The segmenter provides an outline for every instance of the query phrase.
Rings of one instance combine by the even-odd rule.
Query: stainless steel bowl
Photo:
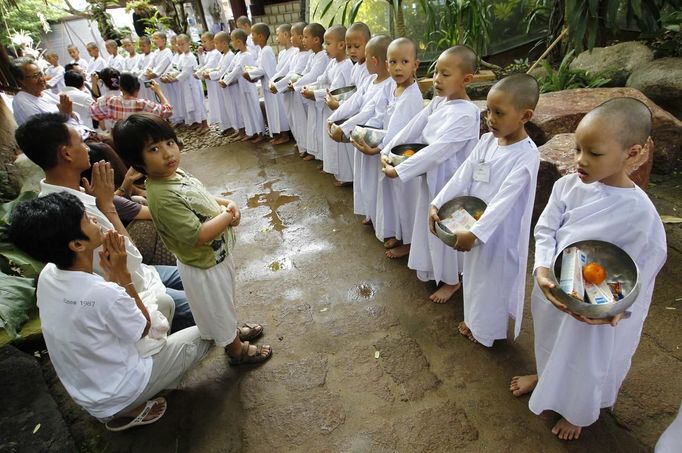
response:
[[[620,282],[623,295],[623,299],[607,304],[594,304],[578,300],[568,295],[560,288],[557,276],[560,276],[563,251],[555,257],[552,267],[553,272],[551,276],[555,284],[552,293],[558,300],[566,305],[568,309],[574,313],[595,319],[608,318],[624,312],[635,302],[640,290],[639,271],[636,264],[628,254],[617,246],[609,242],[594,240],[587,240],[574,243],[565,248],[578,247],[586,256],[588,263],[595,262],[604,267],[607,273],[607,282]]]
[[[249,65],[243,67],[245,71],[249,76],[251,81],[253,81],[260,80],[263,76],[259,74],[260,75],[255,75],[254,72],[258,70],[258,67],[252,66],[247,66]]]
[[[289,79],[292,82],[290,83],[295,83],[299,81],[303,76],[303,75],[299,73],[295,73],[291,75]]]
[[[337,120],[333,122],[334,125],[339,126],[343,124],[347,119],[343,119],[341,120]],[[342,144],[343,143],[350,143],[350,138],[343,134]]]
[[[488,205],[482,200],[476,197],[470,196],[459,196],[447,202],[439,209],[438,213],[439,219],[446,219],[455,211],[463,207],[470,215],[474,216],[478,212],[484,212]],[[437,237],[448,246],[453,247],[457,241],[457,235],[452,232],[438,222],[436,222],[435,227]]]
[[[377,147],[382,141],[385,136],[387,131],[379,128],[365,125],[357,125],[351,133],[351,138],[358,142],[361,138],[368,145],[373,148]]]
[[[410,149],[416,152],[424,148],[429,145],[423,144],[406,144],[393,147],[389,153],[389,157],[391,162],[393,166],[397,166],[410,156],[403,156],[404,152]]]
[[[350,85],[352,86],[347,86],[335,89],[330,92],[332,97],[339,102],[342,102],[346,100],[357,90],[356,86]]]

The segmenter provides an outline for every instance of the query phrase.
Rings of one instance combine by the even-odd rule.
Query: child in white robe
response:
[[[301,102],[294,102],[292,106],[292,115],[293,127],[292,131],[297,142],[298,149],[303,160],[313,160],[317,151],[312,149],[317,143],[308,143],[307,137],[308,115],[308,109],[314,109],[314,101],[303,98],[301,92],[310,85],[314,83],[317,79],[325,70],[329,62],[329,58],[326,53],[322,51],[322,46],[326,29],[321,25],[317,23],[312,23],[304,27],[303,34],[303,44],[305,49],[309,49],[312,53],[305,68],[302,73],[302,77],[294,83],[289,79],[289,87],[295,91],[295,96]],[[311,114],[315,110],[310,110]]]
[[[109,54],[109,58],[107,62],[107,66],[116,69],[120,72],[125,72],[125,60],[123,56],[118,54],[118,43],[114,40],[106,40],[105,43],[105,48],[108,54]]]
[[[53,93],[57,94],[63,90],[65,86],[64,81],[64,74],[65,70],[63,66],[59,65],[59,58],[57,54],[53,52],[48,52],[43,55],[49,63],[49,65],[45,71],[45,78],[48,87]]]
[[[289,83],[296,74],[303,74],[314,52],[307,49],[303,42],[303,34],[306,24],[302,22],[292,24],[291,31],[291,42],[293,50],[291,54],[288,66],[283,75],[279,71],[274,77],[269,91],[282,94],[285,111],[291,133],[296,143],[295,147],[301,152],[304,148],[302,140],[305,138],[305,130],[301,134],[300,127],[297,131],[297,124],[294,118],[294,112],[305,117],[306,113],[302,97],[291,88],[289,88]]]
[[[237,136],[234,140],[243,141],[252,140],[264,132],[264,122],[261,110],[256,87],[242,77],[245,66],[252,66],[256,63],[252,54],[247,50],[246,43],[247,36],[243,30],[238,29],[231,32],[231,37],[232,47],[238,50],[229,70],[222,79],[224,85],[229,87],[234,81],[238,87],[238,98],[231,101],[238,103],[244,122],[244,131]]]
[[[221,53],[221,57],[216,68],[204,71],[203,76],[205,80],[215,82],[218,88],[220,126],[222,130],[221,135],[231,137],[236,137],[240,132],[244,125],[238,110],[238,84],[228,87],[221,79],[230,71],[235,55],[229,48],[230,36],[227,32],[220,31],[214,36],[214,43],[217,50]]]
[[[276,73],[277,63],[274,53],[271,47],[267,45],[270,34],[269,27],[263,23],[257,23],[252,28],[252,37],[255,44],[260,47],[259,56],[255,65],[256,69],[250,72],[245,72],[243,75],[246,80],[254,83],[259,80],[262,88],[266,115],[268,123],[269,135],[274,136],[278,143],[282,142],[282,135],[283,130],[288,130],[288,123],[285,116],[283,102],[279,93],[272,93],[268,88],[273,75]],[[261,139],[251,141],[257,144]]]
[[[329,91],[349,85],[352,66],[352,62],[347,58],[345,50],[345,40],[346,28],[337,24],[329,28],[325,33],[324,37],[325,51],[330,60],[324,71],[317,79],[314,84],[314,88],[308,87],[301,91],[302,96],[312,101],[310,105],[307,120],[307,129],[306,144],[308,148],[308,152],[324,162],[329,159],[322,167],[325,172],[335,174],[338,183],[346,182],[340,179],[337,148],[325,150],[323,138],[326,130],[326,123],[331,111],[325,103],[325,99]],[[349,175],[344,175],[345,181],[352,181],[352,167]]]
[[[171,124],[178,126],[184,123],[184,113],[185,109],[179,96],[177,84],[173,83],[180,71],[180,60],[182,56],[178,51],[177,44],[177,35],[173,35],[170,41],[170,47],[172,54],[169,65],[159,79],[161,83],[161,88],[170,104],[174,106],[173,115],[170,120]]]
[[[251,55],[254,61],[257,61],[260,50],[260,47],[255,44],[251,36],[251,20],[246,16],[240,16],[236,21],[237,28],[244,31],[247,37],[246,40],[246,49]]]
[[[177,38],[178,51],[181,56],[179,59],[179,72],[176,76],[174,82],[177,86],[177,90],[179,105],[184,111],[183,117],[187,125],[196,130],[197,134],[206,134],[209,130],[204,100],[203,86],[200,81],[194,77],[194,72],[198,65],[197,59],[190,50],[190,39],[188,35],[180,34]]]
[[[281,80],[289,73],[299,49],[292,44],[292,26],[289,24],[282,24],[277,27],[275,40],[280,49],[277,55],[277,63],[275,72],[270,78],[268,86],[263,86],[263,90],[278,96],[279,100],[279,109],[277,113],[277,119],[280,125],[280,135],[272,141],[273,145],[288,143],[291,139],[290,128],[290,122],[288,110],[288,104],[285,98],[285,94],[278,92],[274,84],[275,80]]]
[[[372,38],[367,43],[364,55],[366,66],[371,77],[369,83],[359,88],[360,89],[329,116],[328,123],[330,130],[330,139],[340,143],[344,137],[349,137],[353,129],[360,124],[383,129],[384,121],[384,115],[375,115],[376,98],[381,97],[386,86],[392,82],[386,66],[386,53],[391,40],[388,36],[380,35]],[[380,173],[379,154],[367,155],[354,148],[354,182],[353,186],[354,214],[365,216],[362,224],[369,225],[375,221],[377,184]],[[339,121],[346,120],[339,126],[335,125],[333,121]]]
[[[442,284],[429,298],[436,303],[446,303],[460,287],[458,258],[455,252],[430,233],[427,221],[430,203],[468,156],[478,140],[480,128],[480,112],[478,107],[469,100],[465,86],[471,81],[476,70],[476,54],[465,46],[455,46],[443,52],[438,58],[434,75],[434,98],[429,105],[406,126],[384,149],[390,151],[394,146],[411,143],[422,143],[428,145],[413,156],[394,167],[386,157],[382,159],[384,175],[398,179],[405,184],[415,180],[417,198],[413,215],[413,224],[408,267],[416,271],[420,281],[435,280],[437,285]],[[402,210],[398,203],[401,198],[395,198],[396,208]]]
[[[389,45],[387,52],[387,67],[392,80],[385,88],[380,98],[375,98],[374,112],[381,117],[386,131],[385,137],[377,147],[372,148],[365,143],[353,141],[353,145],[364,154],[372,156],[380,154],[388,156],[386,146],[423,108],[423,101],[421,93],[414,76],[419,63],[416,44],[408,38],[398,38]],[[378,173],[376,211],[374,224],[376,237],[383,242],[389,258],[398,258],[409,254],[417,192],[414,180],[404,183],[397,179],[386,178],[383,173]],[[397,205],[395,199],[399,199]]]
[[[167,42],[167,38],[165,34],[160,32],[155,32],[152,36],[152,40],[158,49],[153,52],[150,63],[147,66],[143,73],[142,82],[147,81],[154,80],[159,83],[163,93],[166,98],[169,99],[169,87],[165,84],[160,84],[160,76],[165,73],[165,72],[171,64],[173,53],[170,48],[166,47]],[[146,44],[143,42],[145,37],[139,39],[142,50]]]
[[[91,58],[87,66],[87,69],[84,68],[87,77],[89,82],[91,79],[93,74],[102,70],[107,66],[107,62],[100,54],[99,48],[95,42],[89,42],[86,46],[87,51]]]
[[[328,92],[325,98],[326,105],[332,112],[323,124],[322,139],[325,171],[333,173],[336,179],[335,186],[341,186],[349,184],[355,180],[355,158],[358,153],[351,144],[333,140],[329,135],[329,118],[334,117],[341,119],[335,116],[336,110],[345,102],[340,102],[333,98]],[[355,93],[348,100],[355,106],[351,111],[355,114],[359,109],[358,102],[352,97],[362,98],[371,80],[367,68],[365,57],[365,47],[370,39],[371,34],[368,26],[360,21],[351,25],[345,35],[346,54],[353,64],[350,76],[350,85],[356,88]],[[349,115],[341,118],[348,118]]]
[[[201,39],[203,52],[199,56],[199,65],[195,70],[194,77],[199,80],[205,79],[203,74],[218,67],[222,54],[215,48],[214,34],[210,32],[206,32],[202,34]],[[208,103],[207,124],[215,124],[220,123],[221,119],[220,112],[220,88],[216,81],[208,80],[205,81],[207,90]]]
[[[140,59],[142,55],[138,54],[132,39],[128,38],[124,38],[122,41],[122,45],[124,49],[128,52],[128,56],[124,58],[123,72],[126,72],[134,74],[137,71]]]
[[[536,281],[531,298],[531,305],[534,328],[537,375],[514,377],[510,388],[516,397],[532,391],[529,407],[536,415],[550,409],[562,416],[551,431],[562,440],[578,439],[583,428],[592,424],[599,418],[600,409],[614,407],[619,389],[628,372],[632,358],[637,348],[652,297],[656,276],[665,262],[667,250],[665,231],[659,215],[644,191],[631,181],[628,175],[646,160],[652,144],[650,137],[652,121],[651,113],[644,103],[633,98],[614,98],[600,105],[585,116],[576,128],[576,159],[578,171],[563,177],[555,183],[549,200],[535,228],[535,270]],[[555,257],[567,246],[580,240],[599,240],[611,242],[625,251],[635,262],[639,271],[639,293],[626,318],[623,313],[607,319],[592,319],[571,314],[551,293],[550,268]]]
[[[85,72],[88,66],[88,61],[82,58],[81,59],[79,48],[73,44],[67,45],[67,50],[72,60],[68,63],[74,63],[79,65],[81,69]]]

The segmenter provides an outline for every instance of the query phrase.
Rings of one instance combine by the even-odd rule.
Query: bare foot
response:
[[[235,131],[233,128],[230,128],[223,130],[221,133],[222,136],[229,136],[234,135]]]
[[[572,424],[562,417],[555,425],[552,429],[552,433],[556,435],[559,439],[564,440],[578,440],[582,431],[582,427],[577,426]]]
[[[532,375],[516,376],[512,378],[510,386],[510,390],[515,397],[519,397],[532,392],[536,386],[538,381],[538,377],[536,373]]]
[[[272,140],[271,144],[274,145],[278,145],[288,143],[290,140],[288,136],[286,135],[282,135]]]
[[[458,330],[460,334],[468,339],[472,342],[476,344],[478,343],[470,329],[466,325],[464,321],[461,321],[458,326]]]
[[[435,303],[439,304],[443,304],[447,302],[461,287],[461,283],[454,285],[444,284],[436,291],[428,298]]]
[[[304,161],[310,161],[315,159],[315,156],[311,154],[306,153],[306,155],[302,157]]]
[[[197,130],[197,134],[202,135],[203,135],[209,132],[210,130],[208,126],[203,126],[198,129]]]
[[[384,243],[384,247],[387,249],[391,249],[396,247],[400,245],[401,243],[401,241],[400,241],[395,238],[388,238]]]
[[[334,184],[335,187],[345,187],[352,186],[353,182],[349,182],[335,181]]]
[[[254,139],[256,136],[257,135],[251,136],[245,135],[238,140],[241,142],[245,142]]]
[[[391,259],[397,259],[402,258],[409,255],[410,249],[410,244],[403,244],[390,249],[385,252],[387,257]]]
[[[259,135],[255,135],[257,136],[249,141],[254,144],[258,144],[262,142],[264,139],[264,137]]]
[[[373,225],[372,224],[372,220],[370,218],[366,218],[362,221],[362,225],[369,226]]]

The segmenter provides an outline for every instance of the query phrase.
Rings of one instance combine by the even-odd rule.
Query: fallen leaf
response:
[[[676,308],[674,307],[665,307],[665,309],[670,310],[676,310]]]
[[[682,218],[668,215],[661,215],[660,217],[663,223],[670,224],[675,224],[682,223]]]
[[[324,307],[326,308],[323,308],[319,311],[322,312],[326,312],[328,309],[328,307]]]
[[[33,430],[33,434],[34,434],[40,429],[41,425],[39,422],[34,428]]]
[[[375,351],[374,356],[375,359],[379,359],[380,357],[380,351]]]

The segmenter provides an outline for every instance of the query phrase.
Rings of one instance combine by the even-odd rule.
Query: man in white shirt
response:
[[[194,325],[194,321],[176,266],[149,266],[142,263],[142,255],[129,238],[128,234],[119,217],[113,203],[114,190],[113,181],[110,186],[97,177],[105,166],[104,162],[94,163],[92,173],[92,181],[86,185],[88,192],[80,186],[82,172],[91,167],[87,148],[81,139],[72,139],[70,135],[74,128],[66,122],[64,115],[54,114],[41,114],[33,117],[16,130],[17,143],[28,158],[42,168],[46,177],[40,183],[41,190],[40,196],[58,192],[66,192],[75,195],[84,204],[89,215],[95,218],[105,229],[114,229],[126,238],[125,244],[128,255],[128,266],[134,283],[145,305],[166,304],[166,295],[170,296],[175,304],[175,314],[173,318],[173,332]],[[103,275],[104,269],[100,267],[99,256],[95,254],[94,269],[98,274]],[[107,172],[112,171],[107,163]]]
[[[64,75],[64,80],[65,86],[59,94],[68,96],[73,105],[73,109],[80,117],[83,124],[89,127],[93,127],[92,118],[89,109],[94,100],[90,92],[85,89],[84,82],[84,77],[80,71],[71,70],[66,72]]]
[[[62,191],[21,203],[14,209],[8,233],[12,243],[35,259],[47,263],[38,279],[37,298],[43,335],[55,370],[61,382],[74,401],[105,424],[108,430],[118,431],[155,422],[164,415],[167,403],[164,397],[152,399],[162,389],[177,387],[185,373],[203,358],[211,348],[213,342],[201,339],[196,326],[170,336],[158,351],[147,357],[138,352],[137,343],[144,337],[154,335],[153,319],[139,295],[129,266],[124,237],[112,230],[105,233],[77,196]],[[99,258],[105,277],[93,274],[95,256]],[[69,146],[69,153],[78,154],[77,146]],[[72,141],[78,139],[77,133],[71,128]]]

